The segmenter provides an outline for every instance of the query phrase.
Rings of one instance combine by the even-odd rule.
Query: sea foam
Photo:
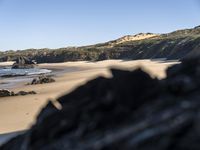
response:
[[[20,69],[4,68],[0,68],[0,77],[11,76],[23,76],[36,75],[50,73],[53,71],[46,69],[41,69],[37,68],[29,69]]]

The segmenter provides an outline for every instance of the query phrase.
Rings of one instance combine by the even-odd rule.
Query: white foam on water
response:
[[[4,68],[0,68],[0,77],[3,76],[20,76],[24,75],[25,76],[34,75],[45,74],[50,73],[53,71],[46,69],[41,69],[37,68],[29,69],[18,69]]]

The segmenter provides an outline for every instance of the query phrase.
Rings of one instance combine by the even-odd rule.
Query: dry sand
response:
[[[64,69],[70,67],[79,67],[80,71],[65,73],[55,77],[56,81],[55,83],[52,83],[40,85],[25,85],[25,83],[20,83],[12,90],[17,92],[21,90],[28,91],[35,91],[39,94],[33,95],[12,97],[0,98],[0,135],[2,134],[14,132],[24,130],[28,128],[33,124],[38,113],[45,104],[50,100],[55,100],[57,97],[62,95],[71,91],[78,86],[97,76],[101,75],[106,76],[110,76],[108,68],[112,67],[117,68],[129,69],[131,70],[141,66],[147,71],[151,73],[152,76],[156,77],[161,78],[165,77],[165,68],[177,62],[170,62],[166,63],[147,60],[130,61],[112,60],[106,60],[108,61],[103,61],[95,63],[91,62],[72,62],[52,64],[40,64],[39,67],[43,68],[60,69]],[[0,65],[5,65],[1,63]]]

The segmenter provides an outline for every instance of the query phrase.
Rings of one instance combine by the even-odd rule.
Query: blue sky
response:
[[[108,41],[126,35],[134,34],[142,32],[146,32],[161,33],[170,32],[177,29],[191,28],[200,24],[200,0],[0,0],[0,50],[12,50],[32,48],[54,48],[85,45]]]

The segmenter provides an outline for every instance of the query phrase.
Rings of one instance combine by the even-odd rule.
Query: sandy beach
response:
[[[0,98],[0,141],[3,134],[9,133],[16,132],[28,129],[34,122],[37,115],[41,109],[50,100],[54,101],[58,97],[64,94],[68,93],[77,87],[94,78],[98,76],[104,76],[109,77],[110,75],[109,68],[118,68],[132,70],[141,66],[145,71],[150,73],[152,77],[163,78],[165,77],[165,69],[168,67],[178,62],[163,62],[147,60],[128,61],[116,60],[105,60],[107,61],[93,62],[71,62],[52,64],[40,64],[39,67],[42,68],[46,68],[54,70],[57,70],[55,74],[56,74],[55,78],[56,82],[47,84],[37,85],[26,85],[27,81],[22,81],[18,83],[14,87],[9,89],[16,92],[21,90],[26,91],[35,91],[38,93],[35,95],[22,96],[8,97]],[[69,71],[66,72],[62,70],[69,69],[70,68],[79,68],[71,72]],[[11,64],[12,62],[8,63],[0,63],[0,66]],[[7,82],[8,79],[4,79],[0,82]],[[1,89],[1,83],[0,86]]]

